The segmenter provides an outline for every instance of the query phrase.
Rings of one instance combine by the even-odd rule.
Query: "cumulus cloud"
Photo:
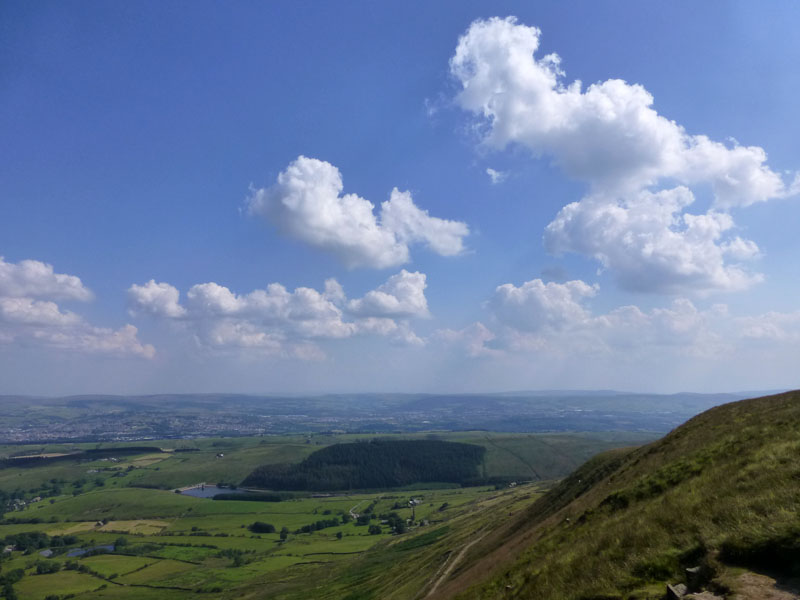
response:
[[[424,293],[426,286],[426,275],[418,272],[411,273],[406,270],[402,270],[376,289],[369,292],[362,298],[350,301],[347,306],[350,313],[358,316],[369,317],[399,318],[420,317],[429,316],[426,299]]]
[[[734,223],[725,211],[796,193],[798,185],[789,185],[766,165],[766,153],[761,147],[719,143],[703,135],[689,135],[682,127],[653,109],[653,97],[643,86],[613,79],[583,87],[580,81],[566,82],[559,55],[551,54],[536,58],[541,32],[510,17],[475,21],[459,41],[449,69],[462,86],[456,103],[479,118],[475,126],[486,146],[500,149],[512,143],[528,148],[535,157],[548,156],[569,175],[588,183],[590,191],[586,198],[563,208],[546,232],[550,249],[585,253],[617,272],[622,286],[645,291],[740,290],[760,280],[732,261],[747,260],[758,252],[755,243],[730,236]],[[695,199],[685,186],[707,185],[714,191],[714,207],[701,216],[684,213]],[[639,279],[655,266],[659,276]]]
[[[128,292],[131,313],[149,315],[173,321],[190,330],[202,346],[223,349],[257,349],[266,354],[315,359],[325,355],[315,342],[322,340],[341,339],[361,334],[381,335],[408,344],[424,343],[410,328],[408,322],[410,318],[428,316],[427,303],[424,294],[426,275],[403,270],[360,299],[348,300],[341,285],[334,279],[326,280],[323,293],[303,286],[290,291],[277,282],[245,294],[236,294],[228,288],[214,282],[193,285],[187,293],[185,305],[179,304],[179,291],[169,284],[151,281],[143,285],[132,285]]]
[[[0,256],[0,344],[7,345],[45,347],[64,350],[124,356],[129,355],[151,358],[155,352],[153,346],[141,343],[137,337],[137,329],[131,325],[126,325],[117,330],[93,326],[76,313],[61,309],[54,299],[76,300],[87,301],[93,296],[77,276],[55,273],[51,265],[33,260],[24,260],[17,263],[8,263]]]
[[[760,251],[754,242],[727,234],[735,226],[730,214],[714,211],[699,215],[685,214],[681,211],[695,200],[689,188],[680,187],[656,192],[641,190],[622,199],[596,194],[565,206],[547,227],[544,236],[545,245],[552,253],[574,252],[593,257],[612,272],[623,287],[630,290],[676,293],[686,290],[701,292],[717,290],[743,290],[762,280],[762,275],[751,272],[742,262],[757,256]]]
[[[354,194],[342,194],[343,186],[342,176],[336,167],[328,162],[300,156],[281,173],[272,187],[253,190],[245,205],[249,214],[265,218],[285,233],[302,241],[332,253],[348,267],[366,267],[385,268],[399,265],[410,261],[409,246],[416,243],[424,244],[439,255],[450,256],[459,254],[464,251],[463,240],[470,231],[465,223],[433,217],[415,205],[410,193],[393,189],[388,201],[382,202],[378,216],[374,212],[375,206],[369,201]]]
[[[488,326],[478,322],[460,330],[437,330],[431,336],[432,340],[459,348],[470,356],[501,356],[507,359],[517,356],[534,355],[550,361],[601,358],[627,360],[650,360],[654,357],[693,358],[708,360],[728,358],[734,353],[747,354],[758,344],[775,352],[796,350],[800,340],[800,312],[772,312],[749,316],[733,316],[726,305],[718,303],[702,308],[687,298],[676,297],[668,305],[645,309],[635,305],[620,306],[607,312],[594,313],[587,303],[596,294],[599,287],[577,280],[561,284],[534,279],[518,286],[510,283],[499,286],[485,305],[490,319]]]
[[[582,299],[595,295],[597,287],[589,285],[579,280],[570,281],[562,284],[553,282],[545,283],[539,278],[524,283],[520,288],[509,283],[497,287],[488,305],[497,319],[504,324],[518,330],[535,332],[547,328],[559,329],[565,326],[576,324],[587,319],[590,314],[581,304]]]
[[[129,302],[132,314],[136,314],[137,310],[145,311],[155,316],[178,317],[185,315],[185,310],[179,303],[179,291],[174,287],[165,283],[156,283],[153,279],[141,286],[133,284],[128,291]]]
[[[7,262],[0,255],[0,296],[7,297],[18,297],[49,298],[59,300],[72,300],[87,301],[92,299],[92,292],[84,286],[78,277],[71,275],[55,273],[52,265],[34,260],[23,260],[16,264]]]

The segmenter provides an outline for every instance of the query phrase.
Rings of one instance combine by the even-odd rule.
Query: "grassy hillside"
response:
[[[613,451],[594,458],[513,520],[491,532],[469,548],[459,566],[432,597],[443,598],[545,598],[555,600],[610,600],[663,598],[665,583],[684,581],[684,568],[700,566],[706,587],[727,596],[743,585],[742,567],[780,577],[800,575],[800,392],[737,402],[712,409],[696,417],[658,441],[638,449]]]

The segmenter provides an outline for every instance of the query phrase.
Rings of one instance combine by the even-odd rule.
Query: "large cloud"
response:
[[[76,313],[63,310],[52,299],[80,300],[85,301],[92,298],[92,294],[76,276],[54,273],[53,266],[34,260],[25,260],[16,264],[7,262],[0,257],[0,343],[5,345],[43,347],[74,351],[114,355],[132,355],[150,358],[155,352],[153,346],[141,343],[137,338],[137,329],[131,325],[126,325],[117,330],[93,326]]]
[[[458,105],[480,117],[477,124],[485,145],[500,149],[511,143],[526,147],[536,156],[548,156],[569,175],[590,184],[589,196],[562,209],[546,233],[550,250],[580,252],[596,258],[618,274],[620,283],[627,288],[650,291],[739,290],[760,279],[734,263],[757,254],[755,243],[730,236],[734,221],[723,211],[798,192],[798,179],[788,187],[777,173],[767,168],[765,150],[755,146],[725,145],[702,135],[693,135],[652,109],[653,98],[644,87],[613,79],[583,88],[579,80],[567,84],[557,54],[536,58],[540,35],[538,28],[521,25],[511,18],[475,21],[460,39],[449,69],[463,86],[457,97]],[[714,209],[705,215],[691,215],[683,212],[695,199],[687,189],[675,185],[708,185],[714,192]],[[658,275],[647,276],[654,267]]]
[[[374,204],[354,194],[342,194],[343,182],[339,170],[328,162],[300,156],[278,175],[276,184],[268,188],[254,190],[247,202],[248,214],[264,217],[285,233],[312,245],[331,252],[350,268],[362,266],[382,268],[400,265],[410,260],[409,245],[421,242],[437,253],[446,256],[457,255],[464,250],[463,239],[470,231],[465,223],[433,217],[415,205],[410,193],[393,189],[389,200],[382,203],[379,215],[374,214]]]
[[[539,331],[546,328],[559,328],[581,322],[588,318],[588,312],[580,303],[583,298],[594,296],[597,288],[578,280],[562,283],[545,283],[540,279],[535,279],[517,287],[510,283],[498,286],[488,305],[498,320],[515,329],[526,331]]]
[[[127,292],[131,314],[147,314],[173,321],[190,330],[200,343],[211,348],[242,348],[259,349],[268,354],[307,358],[318,358],[324,355],[315,342],[320,340],[348,338],[360,334],[383,335],[404,343],[418,344],[423,342],[409,329],[408,318],[427,316],[427,304],[424,294],[426,275],[402,270],[376,289],[369,292],[362,298],[348,301],[340,284],[334,279],[326,280],[323,293],[304,286],[291,291],[277,283],[240,295],[223,286],[213,282],[193,285],[187,292],[185,306],[179,303],[180,291],[170,284],[151,281],[143,285],[132,285]]]
[[[715,290],[742,290],[761,280],[762,276],[750,272],[741,262],[758,255],[758,247],[751,241],[725,234],[735,227],[731,215],[715,211],[699,215],[686,214],[681,211],[695,200],[689,189],[682,187],[656,192],[641,190],[619,200],[600,194],[596,194],[565,206],[546,228],[544,237],[547,248],[553,253],[576,252],[595,258],[604,266],[612,270],[623,287],[633,290],[673,293],[688,290],[699,292]]]
[[[55,273],[52,265],[34,260],[23,260],[16,264],[7,262],[0,255],[0,296],[7,297],[29,297],[87,301],[92,299],[92,293],[82,283],[79,277],[71,275]]]
[[[586,301],[595,295],[597,288],[579,280],[561,284],[534,279],[517,286],[511,283],[498,286],[485,306],[489,310],[490,326],[478,322],[462,330],[439,330],[432,335],[433,339],[460,347],[469,356],[499,356],[536,355],[544,359],[590,360],[594,357],[618,358],[625,361],[671,356],[670,360],[692,357],[711,361],[738,352],[745,354],[758,344],[772,352],[785,352],[800,343],[800,312],[773,312],[751,316],[733,316],[725,304],[714,304],[702,309],[687,298],[676,298],[667,306],[644,309],[634,305],[621,306],[604,313],[593,313]]]

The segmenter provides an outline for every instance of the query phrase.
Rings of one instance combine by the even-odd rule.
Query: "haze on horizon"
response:
[[[507,2],[499,16],[488,3],[315,6],[287,2],[253,5],[135,3],[123,5],[93,2],[3,3],[0,80],[0,394],[227,392],[481,392],[523,389],[617,389],[659,392],[798,388],[796,369],[800,340],[800,205],[800,148],[797,144],[800,44],[794,31],[800,6],[787,1],[763,6],[741,2],[646,4],[631,2],[572,5]]]

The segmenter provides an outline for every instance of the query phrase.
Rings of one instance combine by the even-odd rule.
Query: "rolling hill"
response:
[[[561,600],[638,600],[663,598],[667,584],[691,584],[709,594],[727,598],[796,598],[797,585],[791,578],[800,576],[800,391],[736,402],[714,408],[696,416],[660,440],[640,448],[611,451],[595,457],[522,512],[471,544],[451,573],[428,598],[531,598]]]

